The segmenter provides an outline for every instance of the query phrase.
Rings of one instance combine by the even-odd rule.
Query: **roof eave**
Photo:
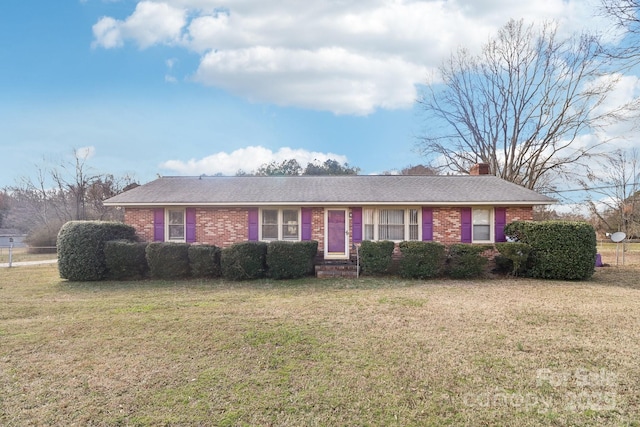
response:
[[[511,206],[515,207],[520,206],[539,206],[555,204],[558,201],[553,200],[551,201],[460,201],[456,202],[440,201],[435,202],[417,201],[387,201],[383,202],[361,201],[353,201],[349,202],[339,201],[290,202],[274,201],[268,202],[173,202],[117,203],[105,202],[103,206],[116,207],[149,207],[168,206],[191,207],[195,206],[216,207],[244,207],[267,206],[377,206],[435,206]]]

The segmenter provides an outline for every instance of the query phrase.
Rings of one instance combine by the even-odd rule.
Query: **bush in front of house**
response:
[[[498,270],[510,273],[515,276],[518,276],[526,271],[528,258],[531,252],[531,246],[525,243],[519,242],[503,242],[494,244],[499,253],[499,254],[495,259]]]
[[[146,249],[147,243],[141,242],[135,242],[124,240],[113,240],[105,242],[104,251],[106,265],[107,269],[105,278],[111,280],[138,280],[143,278],[148,270],[146,258]]]
[[[564,280],[584,280],[589,278],[594,274],[597,245],[595,230],[590,224],[583,222],[560,221],[528,222],[517,221],[509,224],[505,228],[505,234],[516,238],[519,242],[527,244],[531,247],[530,258],[526,272],[528,276],[536,278]]]
[[[222,273],[221,268],[221,250],[219,247],[212,245],[190,245],[188,249],[188,254],[191,273],[192,277],[199,277],[214,278],[221,277]]]
[[[188,252],[189,244],[185,243],[163,242],[152,242],[147,245],[145,253],[150,276],[155,279],[180,279],[189,277],[190,273],[189,259]]]
[[[259,242],[251,241],[236,243],[221,250],[221,265],[222,275],[225,279],[232,280],[249,280],[261,278],[265,276],[267,271],[266,260],[266,256],[268,244],[265,242]]]
[[[313,274],[314,270],[314,259],[317,253],[318,245],[318,241],[302,241],[298,242],[274,241],[268,244],[266,256],[266,262],[269,276],[274,279],[290,279],[303,277]]]
[[[452,278],[459,279],[466,279],[483,277],[488,260],[481,254],[489,248],[483,245],[461,244],[452,244],[449,248],[446,266],[446,274]]]
[[[70,221],[63,225],[58,233],[56,245],[58,250],[58,267],[61,278],[73,281],[90,281],[103,280],[106,276],[107,269],[104,251],[106,241],[122,239],[136,241],[135,229],[131,226],[122,223],[99,221]]]
[[[405,278],[424,279],[436,277],[442,274],[444,268],[446,256],[446,248],[443,244],[436,242],[410,241],[403,241],[399,245],[402,256],[399,266],[400,275]]]
[[[359,251],[360,261],[360,266],[363,273],[373,275],[388,274],[392,265],[392,256],[395,245],[393,241],[370,241],[366,240],[361,243]]]

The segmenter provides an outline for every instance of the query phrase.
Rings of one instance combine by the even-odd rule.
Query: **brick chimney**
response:
[[[489,164],[485,163],[477,163],[471,167],[470,172],[469,170],[469,175],[490,175],[490,168]]]

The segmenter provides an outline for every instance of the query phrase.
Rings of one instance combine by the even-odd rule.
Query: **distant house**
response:
[[[445,244],[460,243],[490,243],[504,241],[504,225],[515,220],[531,220],[534,206],[551,204],[555,200],[489,174],[486,165],[480,165],[464,176],[369,176],[205,177],[163,177],[106,200],[104,205],[123,207],[125,211],[125,222],[135,227],[140,238],[146,241],[204,243],[224,247],[241,241],[304,240],[317,240],[325,259],[348,259],[353,245],[365,240],[389,240],[397,242],[408,240],[437,241]]]
[[[0,229],[0,248],[13,246],[14,247],[25,247],[24,239],[26,238],[26,234],[16,229]]]

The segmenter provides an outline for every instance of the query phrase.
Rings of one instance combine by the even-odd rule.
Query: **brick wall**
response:
[[[433,210],[433,240],[445,244],[459,243],[461,239],[461,230],[460,209],[458,208],[435,207]]]
[[[227,247],[234,243],[248,240],[248,208],[226,208],[202,207],[196,209],[196,242],[201,243],[211,244],[221,247]],[[459,208],[433,207],[433,234],[434,240],[445,244],[460,243],[460,212]],[[132,225],[136,230],[137,235],[144,241],[153,241],[154,228],[153,223],[153,208],[127,208],[125,212],[125,223]],[[319,242],[319,251],[324,251],[324,207],[312,207],[312,239]],[[506,209],[506,217],[507,223],[519,220],[533,220],[533,209],[529,207],[514,207]],[[352,245],[352,237],[350,232],[348,244]],[[349,230],[351,230],[351,221],[349,217]]]
[[[533,207],[516,207],[512,208],[506,208],[506,222],[508,223],[516,221],[529,221],[533,220]]]
[[[134,227],[137,235],[141,240],[148,242],[153,241],[154,233],[154,220],[153,209],[149,208],[137,209],[139,208],[125,208],[125,213],[124,217],[125,223]]]
[[[196,241],[199,243],[211,244],[220,247],[227,247],[234,243],[248,241],[248,208],[196,208]]]

